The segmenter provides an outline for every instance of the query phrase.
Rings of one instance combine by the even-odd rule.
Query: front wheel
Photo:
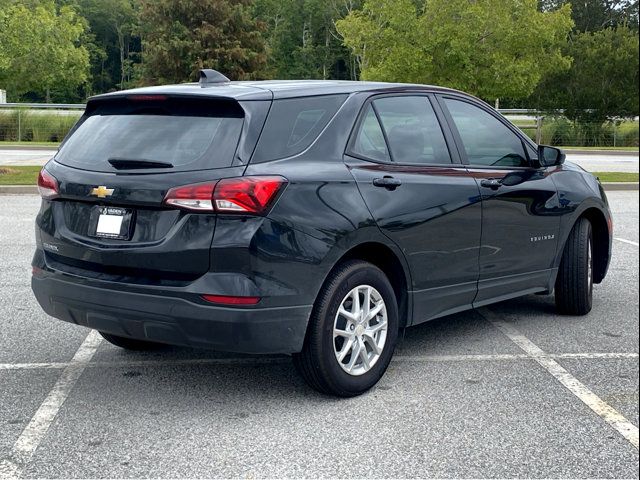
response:
[[[558,312],[564,315],[585,315],[591,311],[593,294],[593,240],[591,223],[585,218],[580,218],[574,226],[567,240],[563,254],[555,286],[555,301]]]
[[[388,367],[396,344],[398,329],[398,310],[396,298],[390,282],[382,271],[370,263],[355,260],[345,262],[329,276],[318,297],[311,316],[303,351],[294,356],[295,365],[310,386],[323,393],[346,397],[358,395],[366,391],[376,384]]]

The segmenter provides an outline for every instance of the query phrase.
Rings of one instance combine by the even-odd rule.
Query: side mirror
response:
[[[538,163],[543,167],[547,167],[561,165],[566,160],[566,155],[561,149],[549,146],[540,145],[538,148]]]

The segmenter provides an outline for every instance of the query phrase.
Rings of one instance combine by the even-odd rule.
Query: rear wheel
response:
[[[585,315],[592,310],[593,284],[593,241],[591,224],[586,218],[581,218],[574,226],[566,243],[555,286],[555,301],[558,312],[565,315]]]
[[[133,339],[114,335],[103,332],[99,332],[102,337],[110,343],[116,346],[127,350],[144,351],[160,349],[164,347],[164,345],[159,343]]]
[[[393,354],[397,338],[398,326],[398,308],[393,288],[384,273],[372,264],[361,261],[347,261],[332,273],[321,290],[313,310],[302,353],[293,356],[296,367],[310,386],[323,393],[346,397],[358,395],[366,391],[376,384],[386,370]]]

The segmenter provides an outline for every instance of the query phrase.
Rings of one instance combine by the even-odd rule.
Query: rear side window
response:
[[[364,117],[353,143],[352,152],[357,155],[374,160],[386,162],[390,161],[390,158],[382,130],[375,113],[371,105],[367,106],[367,112]]]
[[[256,163],[289,157],[300,153],[310,146],[347,98],[347,94],[322,96],[275,100],[272,105],[265,125],[256,149],[252,162]]]
[[[118,160],[159,162],[173,165],[168,171],[211,169],[231,166],[240,136],[244,120],[242,108],[234,101],[170,98],[155,96],[137,100],[133,97],[90,103],[86,113],[62,146],[55,158],[59,163],[83,169],[112,172],[116,169],[108,161]]]
[[[494,116],[482,109],[467,102],[446,98],[445,103],[449,111],[462,140],[467,156],[470,165],[475,165],[505,167],[525,167],[529,166],[522,140],[510,129]]]

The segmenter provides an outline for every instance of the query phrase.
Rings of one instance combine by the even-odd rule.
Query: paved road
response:
[[[386,375],[374,390],[358,398],[345,400],[323,397],[305,386],[286,357],[244,357],[187,349],[170,348],[153,354],[127,353],[97,339],[86,329],[50,319],[41,312],[29,291],[29,263],[33,248],[33,219],[40,200],[31,196],[0,196],[0,473],[34,477],[541,477],[638,478],[638,448],[578,398],[585,390],[570,391],[556,379],[577,380],[603,403],[590,403],[603,414],[612,409],[627,420],[629,433],[638,433],[638,192],[612,192],[610,196],[617,229],[612,268],[604,284],[596,287],[594,311],[585,318],[557,317],[551,297],[531,296],[493,306],[492,310],[459,314],[408,330]],[[544,352],[532,351],[532,343]]]
[[[639,172],[639,160],[638,156],[627,156],[580,154],[568,154],[568,160],[577,163],[587,170],[592,171]],[[0,165],[42,165],[48,161],[57,151],[53,150],[0,150]]]

